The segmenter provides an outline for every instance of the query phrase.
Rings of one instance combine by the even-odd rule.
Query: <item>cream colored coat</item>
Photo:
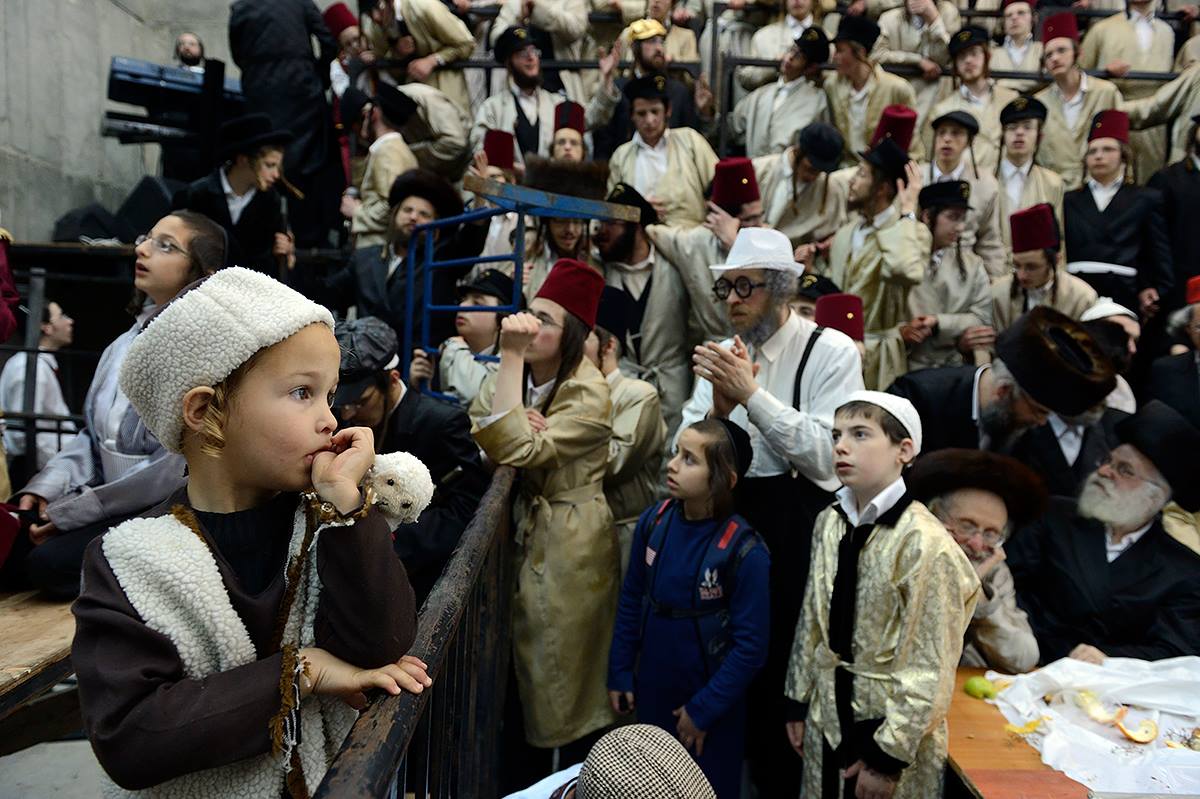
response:
[[[847,170],[843,170],[824,177],[802,187],[798,194],[793,194],[794,174],[791,161],[795,150],[791,146],[782,153],[768,155],[752,159],[764,206],[764,225],[785,233],[794,247],[828,238],[845,222],[847,213],[846,206],[849,182],[845,177]]]
[[[780,87],[778,81],[756,89],[737,103],[728,120],[734,142],[745,143],[747,157],[753,158],[771,153],[779,153],[792,144],[798,131],[813,122],[829,122],[829,114],[826,95],[822,86],[801,77],[797,86],[788,93],[777,109],[773,106]]]
[[[991,668],[1006,674],[1018,674],[1030,671],[1038,665],[1039,648],[1025,612],[1018,607],[1016,600],[1015,585],[1011,572],[1005,563],[999,563],[982,583],[982,590],[966,633],[960,666]]]
[[[868,83],[874,82],[868,96],[862,127],[854,132],[850,121],[851,97],[854,92],[852,84],[834,72],[827,73],[824,84],[833,124],[843,135],[845,139],[843,166],[856,165],[858,161],[857,146],[864,150],[869,143],[884,109],[887,105],[900,104],[915,108],[916,98],[912,86],[904,79],[886,72],[877,64]],[[908,153],[911,158],[918,160],[923,156],[924,151],[920,137],[914,135]]]
[[[750,58],[779,61],[787,51],[795,45],[795,35],[792,28],[783,17],[761,28],[753,34],[751,41]],[[778,68],[758,67],[745,66],[737,69],[737,78],[739,83],[747,92],[773,81],[778,75]],[[819,20],[814,16],[814,25],[822,28],[831,41],[836,34],[837,21],[841,16],[834,14],[828,15]]]
[[[360,189],[361,204],[354,214],[351,223],[351,232],[355,237],[355,248],[385,244],[390,217],[389,193],[396,177],[420,165],[401,135],[397,134],[382,143],[377,149],[369,153]]]
[[[997,203],[999,211],[999,224],[1006,262],[1005,275],[1011,268],[1011,214],[1041,203],[1048,203],[1053,207],[1060,231],[1064,230],[1063,207],[1064,188],[1062,178],[1053,172],[1034,163],[1023,185],[1019,204],[1012,207],[1007,192],[1002,186],[998,186]]]
[[[908,298],[909,290],[924,278],[931,237],[928,227],[912,219],[899,219],[894,215],[878,230],[871,228],[859,250],[852,249],[853,232],[861,220],[854,218],[839,229],[830,247],[828,277],[845,293],[857,295],[863,299],[865,333],[864,384],[868,390],[885,390],[896,378],[909,371],[905,345],[899,334],[899,326],[910,321]]]
[[[1129,115],[1131,128],[1140,129],[1176,120],[1180,120],[1173,126],[1169,162],[1174,163],[1186,157],[1188,152],[1188,136],[1192,126],[1188,122],[1192,116],[1200,112],[1200,64],[1193,64],[1174,80],[1158,88],[1152,95],[1140,99],[1121,102],[1119,107]]]
[[[1041,62],[1043,50],[1043,42],[1035,41],[1032,36],[1019,62],[1014,62],[1006,48],[1002,44],[992,44],[990,50],[991,55],[989,65],[990,71],[1021,71],[1037,73],[1041,71]],[[1044,81],[997,78],[997,84],[1021,93],[1032,93],[1044,85]]]
[[[1063,268],[1056,271],[1055,279],[1058,283],[1055,301],[1047,304],[1064,314],[1074,319],[1079,319],[1083,312],[1095,304],[1098,298],[1094,289],[1082,279],[1068,273]],[[1019,287],[1015,296],[1011,295],[1014,278],[1011,274],[998,279],[992,286],[992,311],[993,327],[999,332],[1009,328],[1025,311],[1025,293]]]
[[[708,266],[724,262],[728,253],[713,233],[706,228],[700,226],[685,228],[657,225],[646,228],[654,248],[678,271],[689,300],[688,339],[691,346],[706,341],[721,341],[732,336],[732,329],[721,303],[715,299],[712,289],[715,280]]]
[[[961,87],[936,104],[929,118],[934,119],[952,111],[960,110],[971,114],[979,122],[980,129],[972,144],[974,156],[980,172],[994,173],[999,155],[1002,133],[999,117],[1000,111],[1010,102],[1018,96],[1017,92],[991,81],[992,90],[988,101],[982,105],[977,105],[963,96]],[[932,153],[933,129],[927,124],[922,131],[926,148]]]
[[[941,0],[937,4],[939,16],[935,22],[918,29],[912,22],[906,8],[895,8],[883,13],[878,19],[886,49],[879,57],[880,63],[891,64],[919,65],[923,59],[928,59],[944,67],[950,64],[948,49],[949,36],[961,27],[960,16],[957,7],[947,0]],[[917,130],[923,130],[928,124],[931,110],[952,88],[950,78],[939,77],[931,81],[919,76],[905,76],[913,88],[916,96]]]
[[[910,317],[929,315],[937,316],[937,330],[933,336],[910,349],[908,356],[909,369],[962,365],[967,362],[957,348],[958,338],[970,327],[991,325],[992,298],[990,278],[980,258],[963,244],[961,251],[962,258],[960,270],[959,248],[953,246],[942,249],[940,260],[935,264],[931,256],[923,281],[910,289],[908,297]]]
[[[412,116],[401,131],[419,165],[436,173],[452,182],[460,179],[469,160],[468,137],[471,126],[471,117],[444,93],[434,87],[418,83],[409,83],[398,88],[418,105],[418,113]]]
[[[587,60],[595,57],[595,44],[589,32],[588,12],[588,0],[558,0],[534,3],[532,14],[527,20],[522,18],[523,0],[505,0],[491,31],[490,42],[493,46],[500,34],[510,27],[525,24],[542,29],[550,35],[556,60]],[[581,104],[586,104],[592,93],[598,80],[597,70],[575,71],[562,70],[559,75],[568,98]]]
[[[474,38],[467,26],[439,0],[400,0],[400,13],[414,40],[415,48],[413,55],[418,58],[437,54],[447,63],[470,58],[475,48]],[[467,114],[471,109],[465,76],[461,70],[436,69],[425,83],[444,93]],[[364,24],[374,52],[381,57],[399,58],[399,54],[393,54],[385,31],[367,19]],[[401,83],[408,82],[407,75],[401,70],[392,70],[391,74]]]
[[[666,225],[692,226],[701,224],[706,216],[705,191],[713,178],[718,157],[706,139],[692,128],[677,128],[666,131],[668,152],[666,178],[655,191],[643,193],[663,201],[666,209],[661,221]],[[620,181],[635,187],[637,144],[633,141],[628,141],[617,148],[609,162],[609,192]]]
[[[667,35],[664,41],[664,48],[669,63],[697,63],[701,60],[698,48],[697,37],[691,29],[685,26],[663,23],[667,30]],[[627,26],[621,33],[619,37],[624,44],[628,54],[632,41],[632,36],[630,30]],[[642,18],[644,13],[640,12],[632,19],[626,18],[626,23]],[[634,4],[644,7],[645,3],[639,2]]]
[[[633,535],[640,514],[655,501],[659,484],[659,472],[667,439],[667,431],[661,410],[658,393],[651,384],[616,373],[608,376],[612,407],[611,417],[612,435],[609,446],[609,458],[604,484],[605,495],[613,514],[620,547],[622,581],[627,568]]]
[[[472,153],[482,150],[486,131],[490,129],[511,132],[515,132],[517,121],[517,100],[509,88],[510,84],[506,82],[503,89],[490,95],[476,110],[470,137],[470,147]],[[540,88],[537,91],[538,123],[538,148],[537,155],[548,158],[554,134],[554,111],[557,105],[564,101],[563,97]],[[523,163],[524,153],[515,152],[515,162]],[[514,151],[519,151],[519,146],[514,142]]]
[[[1117,60],[1128,62],[1134,71],[1170,72],[1173,66],[1174,32],[1163,20],[1155,17],[1151,23],[1153,33],[1150,47],[1146,51],[1140,48],[1134,25],[1125,14],[1119,14],[1094,22],[1083,41],[1079,61],[1081,68],[1102,70],[1110,63]],[[1157,171],[1167,165],[1167,131],[1162,126],[1131,132],[1130,143],[1134,151],[1137,181],[1141,186]],[[1159,84],[1149,81],[1113,80],[1123,98],[1132,100],[1153,95]]]
[[[970,205],[966,218],[964,231],[960,239],[964,246],[974,251],[982,260],[989,275],[994,278],[1008,273],[1008,255],[1000,231],[1000,214],[998,204],[999,188],[995,177],[980,166],[977,175],[970,165],[968,156],[964,152],[961,179],[968,182],[971,186]],[[930,185],[933,181],[932,163],[921,164],[923,185]]]
[[[1063,178],[1064,191],[1070,191],[1081,186],[1083,178],[1083,162],[1086,151],[1087,137],[1093,117],[1097,112],[1122,106],[1122,95],[1113,83],[1099,78],[1088,76],[1084,102],[1074,128],[1070,127],[1063,112],[1063,103],[1059,89],[1052,83],[1034,96],[1047,107],[1048,115],[1044,127],[1045,132],[1036,157],[1036,162]],[[1153,98],[1146,98],[1143,102],[1149,102]]]
[[[488,378],[471,409],[474,438],[491,461],[520,468],[521,478],[513,509],[517,547],[516,591],[513,603],[513,657],[528,744],[547,749],[574,741],[616,721],[608,702],[606,684],[607,655],[612,636],[619,588],[620,554],[611,511],[603,493],[612,430],[609,388],[602,374],[585,358],[572,376],[564,380],[546,413],[547,429],[538,433],[530,427],[524,407],[518,406],[487,427],[479,428],[479,420],[490,414],[495,390],[495,377]]]

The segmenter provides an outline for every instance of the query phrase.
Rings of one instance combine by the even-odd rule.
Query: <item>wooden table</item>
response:
[[[984,669],[959,668],[949,716],[949,766],[973,795],[982,799],[1085,799],[1088,795],[1086,787],[1042,763],[1040,753],[1018,736],[1004,732],[1006,720],[998,709],[984,701],[970,697],[962,689],[967,677],[984,674]]]
[[[74,620],[70,612],[70,602],[48,600],[34,591],[11,594],[0,594],[0,719],[50,687],[71,673],[70,649],[74,631]]]

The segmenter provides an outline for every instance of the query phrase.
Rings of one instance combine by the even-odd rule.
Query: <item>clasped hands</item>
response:
[[[709,381],[713,389],[713,413],[719,417],[725,417],[738,405],[745,405],[759,387],[756,380],[761,365],[752,363],[747,347],[737,335],[731,347],[726,348],[714,342],[708,342],[695,348],[693,356],[693,370],[696,375]]]

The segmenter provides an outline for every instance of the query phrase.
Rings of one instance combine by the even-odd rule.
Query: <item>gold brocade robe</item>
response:
[[[479,428],[479,419],[489,415],[495,391],[495,376],[489,377],[471,408],[474,438],[491,461],[520,468],[520,485],[514,504],[514,530],[518,560],[513,615],[513,656],[528,743],[539,748],[562,746],[615,721],[608,702],[606,684],[607,656],[612,636],[619,588],[619,550],[611,513],[603,491],[611,433],[609,389],[598,369],[585,358],[573,374],[562,382],[546,413],[547,430],[536,433],[530,426],[523,407],[518,406],[487,427]]]
[[[821,798],[822,738],[835,750],[842,740],[835,700],[835,670],[840,665],[854,675],[852,707],[855,721],[884,719],[872,738],[885,754],[911,764],[902,771],[893,799],[930,799],[940,796],[947,745],[946,721],[965,634],[980,592],[980,582],[965,555],[936,518],[921,502],[911,501],[891,524],[875,524],[858,556],[855,613],[852,635],[853,663],[846,663],[831,649],[830,604],[839,563],[839,543],[851,530],[837,505],[824,510],[815,522],[811,568],[786,680],[785,693],[791,699],[809,705],[805,728],[803,797]]]
[[[989,68],[991,72],[1004,71],[1017,71],[1037,73],[1041,72],[1041,63],[1043,51],[1043,43],[1035,40],[1032,34],[1020,60],[1016,63],[1003,43],[991,45]],[[1031,93],[1039,89],[1044,85],[1044,81],[998,78],[997,84],[1021,93]]]
[[[858,165],[858,151],[867,148],[885,107],[896,103],[916,108],[916,97],[913,87],[901,77],[888,73],[877,65],[867,83],[870,87],[861,127],[855,129],[851,122],[851,97],[854,92],[852,84],[834,72],[827,73],[824,82],[833,126],[843,133],[845,141],[842,164],[846,167]],[[913,135],[908,154],[913,160],[920,160],[924,153],[921,137]]]
[[[666,204],[666,212],[660,221],[665,225],[693,226],[702,224],[706,215],[705,191],[713,178],[718,157],[706,139],[693,128],[669,128],[664,134],[667,138],[667,167],[664,178],[652,191],[642,191],[643,196],[661,199]],[[616,148],[609,162],[608,190],[611,191],[619,181],[636,187],[636,165],[638,146],[635,141],[629,141]]]
[[[961,87],[937,103],[930,115],[930,121],[954,110],[966,111],[975,118],[980,128],[971,145],[973,156],[981,174],[985,172],[994,174],[998,160],[1003,130],[999,120],[1000,111],[1018,96],[1017,92],[990,80],[991,92],[987,102],[980,106],[966,98]],[[920,132],[927,150],[932,153],[933,130],[927,123]]]
[[[1121,92],[1111,82],[1092,76],[1087,76],[1084,101],[1074,127],[1069,126],[1063,111],[1062,95],[1056,84],[1051,84],[1034,96],[1046,106],[1048,114],[1043,128],[1044,134],[1035,159],[1036,163],[1056,173],[1062,178],[1065,192],[1081,187],[1083,179],[1083,163],[1086,150],[1088,133],[1095,114],[1101,111],[1121,107],[1123,111]],[[1139,102],[1150,102],[1149,98]]]
[[[1055,272],[1055,281],[1058,283],[1054,301],[1045,304],[1076,320],[1098,300],[1097,293],[1091,286],[1081,279],[1060,268]],[[1026,312],[1025,292],[1018,288],[1014,297],[1012,290],[1014,276],[1010,274],[996,281],[992,286],[992,325],[998,333],[1010,327],[1017,318]]]
[[[609,446],[609,458],[604,484],[604,491],[613,514],[620,546],[622,581],[627,568],[633,535],[640,514],[656,500],[659,484],[659,472],[667,436],[667,430],[656,389],[647,382],[624,376],[617,372],[607,376],[611,392],[612,416],[612,436]]]
[[[360,188],[361,203],[351,221],[351,231],[355,238],[355,247],[379,246],[385,244],[390,218],[389,192],[398,176],[420,165],[400,133],[378,143],[369,153]]]
[[[922,282],[932,241],[929,228],[913,219],[898,219],[893,215],[880,229],[870,228],[860,249],[854,250],[852,244],[854,230],[861,222],[857,218],[839,229],[830,247],[828,277],[845,293],[858,295],[863,299],[865,332],[864,385],[871,390],[885,390],[896,378],[908,372],[906,347],[899,333],[899,326],[909,321],[908,295],[910,287]]]
[[[992,313],[991,281],[982,262],[975,253],[961,245],[944,248],[937,262],[931,257],[924,280],[910,289],[908,299],[911,316],[936,315],[938,325],[936,333],[911,349],[908,355],[909,369],[964,365],[964,357],[957,347],[958,339],[969,327],[990,326]]]

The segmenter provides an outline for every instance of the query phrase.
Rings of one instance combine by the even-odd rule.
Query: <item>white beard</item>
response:
[[[1135,530],[1144,525],[1158,513],[1169,500],[1169,493],[1153,483],[1142,482],[1138,488],[1123,491],[1116,488],[1114,483],[1093,472],[1086,480],[1080,493],[1077,505],[1079,514],[1084,517],[1094,519],[1121,530]]]

